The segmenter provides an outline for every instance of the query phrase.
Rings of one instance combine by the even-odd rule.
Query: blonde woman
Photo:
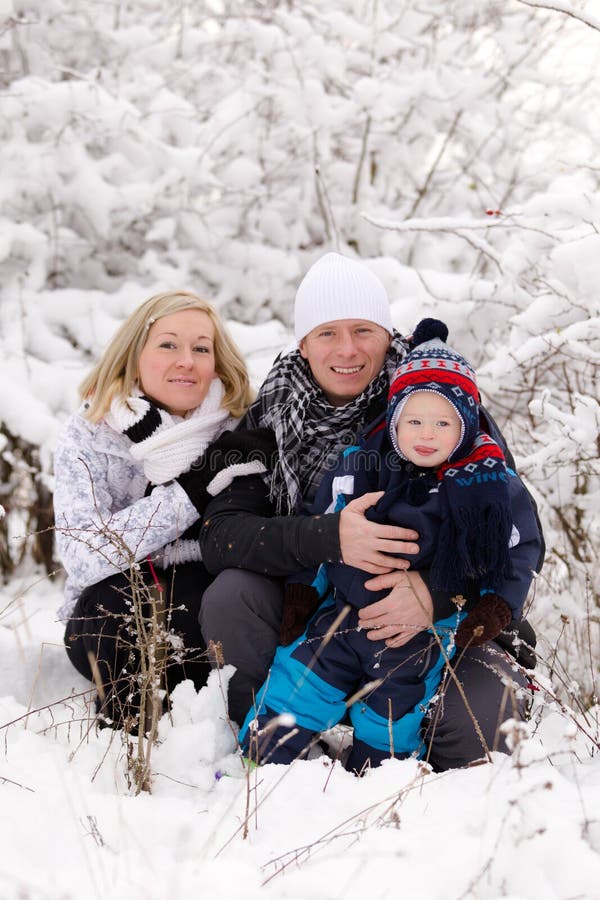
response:
[[[123,323],[92,372],[81,385],[82,406],[62,427],[55,456],[55,511],[57,550],[67,574],[64,603],[58,616],[66,621],[65,643],[72,663],[82,675],[101,683],[96,711],[110,724],[120,725],[127,717],[134,721],[139,704],[133,686],[139,665],[138,630],[132,608],[132,583],[141,579],[142,585],[166,585],[167,625],[178,661],[167,666],[167,688],[188,677],[199,687],[204,683],[208,671],[198,619],[203,591],[211,580],[200,559],[197,533],[205,504],[238,474],[264,471],[273,441],[265,429],[231,432],[252,398],[245,363],[215,310],[205,301],[189,292],[168,292],[149,298]]]

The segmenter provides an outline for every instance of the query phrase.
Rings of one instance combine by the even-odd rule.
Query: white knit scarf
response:
[[[222,405],[224,387],[219,378],[214,378],[202,403],[185,419],[173,416],[165,410],[159,408],[160,421],[148,437],[131,445],[130,452],[133,458],[142,462],[145,475],[152,484],[162,484],[189,470],[193,462],[201,455],[208,445],[212,441],[228,428],[233,429],[238,421]],[[138,390],[125,400],[114,399],[104,421],[117,431],[125,432],[143,420],[150,407],[149,401]]]
[[[115,430],[128,435],[132,441],[130,448],[131,457],[142,463],[145,474],[151,484],[156,485],[168,482],[189,469],[212,441],[228,428],[233,429],[238,422],[222,405],[224,387],[219,378],[214,378],[202,403],[185,419],[174,416],[152,403],[137,389],[125,400],[113,399],[110,410],[105,416],[106,423]],[[165,546],[159,555],[155,555],[154,560],[164,567],[201,560],[198,536],[200,525],[199,519],[175,541]],[[224,473],[218,473],[222,482]]]

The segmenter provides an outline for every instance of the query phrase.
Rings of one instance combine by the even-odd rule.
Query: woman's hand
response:
[[[410,554],[418,553],[419,545],[409,542],[418,540],[418,534],[414,530],[395,526],[383,525],[369,521],[365,516],[365,511],[376,504],[384,492],[380,491],[366,494],[351,501],[342,511],[340,516],[339,535],[342,560],[345,564],[362,570],[371,574],[378,575],[396,570],[406,570],[410,564],[407,560],[391,555],[400,552]]]
[[[209,499],[228,486],[235,477],[262,472],[272,468],[277,458],[277,446],[274,433],[270,428],[238,429],[232,432],[226,431],[211,443],[192,465],[189,471],[179,475],[176,479],[201,515]]]
[[[359,620],[362,628],[366,629],[368,640],[385,640],[388,647],[398,647],[407,643],[416,633],[425,629],[431,625],[433,618],[433,607],[430,593],[418,572],[417,571],[393,572],[368,580],[364,586],[369,590],[381,590],[390,587],[391,591],[385,598],[359,610]]]

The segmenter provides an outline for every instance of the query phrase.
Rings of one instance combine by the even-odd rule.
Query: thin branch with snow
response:
[[[570,4],[564,3],[559,0],[553,0],[553,2],[544,2],[544,0],[517,0],[520,4],[535,8],[544,9],[561,13],[575,19],[596,30],[600,30],[600,20],[593,16],[591,16],[584,12],[574,9]]]

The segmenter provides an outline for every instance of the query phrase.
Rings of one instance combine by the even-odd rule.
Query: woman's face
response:
[[[391,338],[390,334],[382,327],[366,320],[352,320],[348,319],[325,323],[312,330],[299,344],[301,355],[308,361],[313,375],[333,406],[344,405],[359,396],[382,369]]]
[[[211,382],[215,377],[214,328],[209,316],[200,310],[190,309],[167,315],[155,321],[149,329],[147,339],[138,361],[138,378],[142,392],[173,415],[183,416],[200,405],[206,396]]]

